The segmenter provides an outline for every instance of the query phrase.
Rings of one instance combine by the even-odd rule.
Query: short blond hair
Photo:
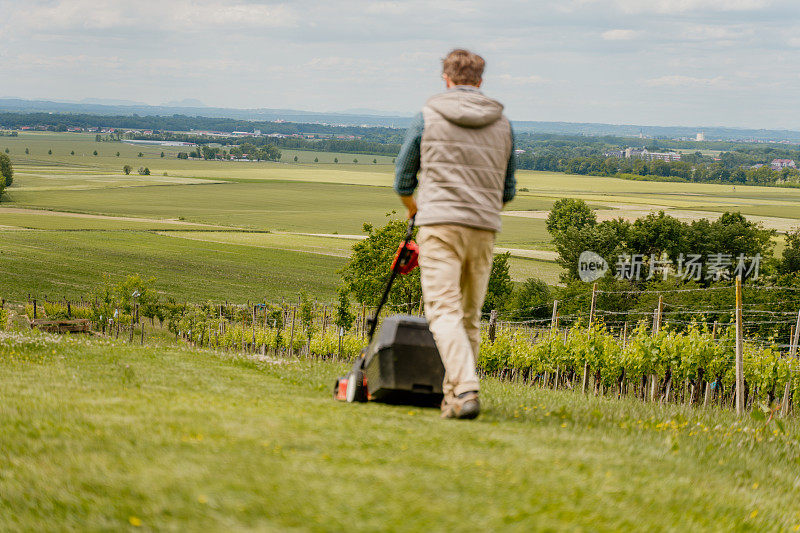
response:
[[[454,84],[459,85],[478,85],[481,81],[485,66],[485,60],[480,56],[474,53],[464,49],[454,49],[442,60],[443,70],[443,74],[447,75]]]

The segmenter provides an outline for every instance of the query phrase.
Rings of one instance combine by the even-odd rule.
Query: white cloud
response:
[[[659,77],[645,80],[643,84],[648,87],[685,87],[689,88],[712,87],[717,87],[725,85],[726,81],[723,77],[719,76],[712,78],[705,78],[680,75],[666,75]]]
[[[233,29],[291,27],[297,23],[297,14],[290,6],[279,4],[264,5],[232,0],[143,0],[130,1],[114,0],[103,2],[91,0],[60,0],[48,3],[31,2],[23,9],[12,9],[0,24],[0,33],[23,35],[34,33],[51,37],[55,35],[65,35],[89,31],[107,31],[134,30],[145,33],[155,30],[172,32]]]
[[[743,25],[734,25],[728,26],[699,24],[701,25],[690,25],[686,27],[682,34],[685,39],[704,41],[737,41],[747,39],[753,36],[754,30],[750,27]]]
[[[612,41],[627,41],[636,39],[643,34],[641,31],[626,29],[613,29],[603,32],[601,36],[603,40]]]
[[[714,11],[718,12],[737,11],[750,11],[762,9],[772,4],[772,0],[615,0],[618,7],[627,13],[658,13],[662,14],[681,13],[701,11]]]
[[[508,84],[517,85],[541,85],[551,81],[539,75],[517,76],[506,74],[502,74],[496,77],[499,80]]]

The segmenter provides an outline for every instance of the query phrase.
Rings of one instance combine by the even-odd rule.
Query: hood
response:
[[[461,127],[478,128],[486,126],[495,122],[501,117],[504,106],[498,102],[484,95],[476,90],[465,90],[456,88],[434,96],[428,100],[427,105],[453,123]]]

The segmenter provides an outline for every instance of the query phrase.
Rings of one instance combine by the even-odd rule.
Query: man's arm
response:
[[[510,129],[511,139],[511,151],[508,163],[507,164],[506,175],[504,184],[503,203],[506,204],[514,198],[516,193],[516,183],[515,172],[516,168],[515,149],[515,142],[513,129]]]
[[[415,215],[417,208],[413,193],[418,184],[417,175],[420,169],[421,147],[421,139],[424,127],[424,119],[420,112],[414,118],[407,132],[396,162],[394,189],[401,198],[408,211],[409,218]]]

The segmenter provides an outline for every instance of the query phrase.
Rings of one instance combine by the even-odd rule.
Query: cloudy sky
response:
[[[487,58],[484,91],[504,102],[511,119],[663,125],[705,125],[800,129],[797,101],[800,91],[800,2],[796,0],[606,0],[376,1],[125,0],[0,0],[0,64],[3,70],[0,96],[73,100],[88,98],[124,99],[154,104],[194,97],[210,106],[285,108],[321,111],[360,109],[413,113],[440,87],[440,59],[455,46],[469,47]]]

